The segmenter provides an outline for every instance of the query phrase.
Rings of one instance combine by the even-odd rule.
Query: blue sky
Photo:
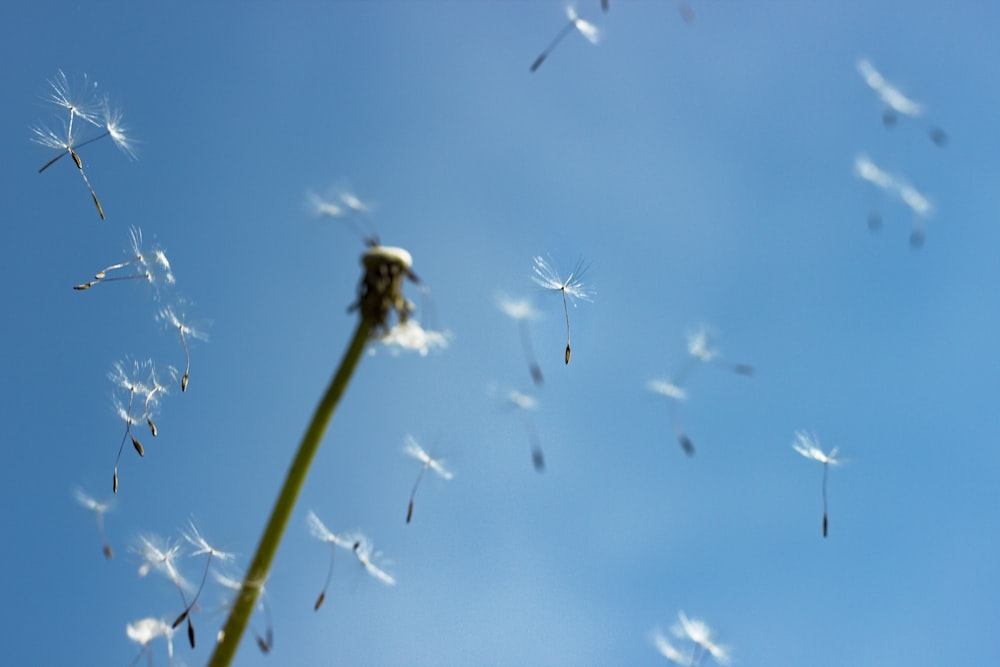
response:
[[[694,1],[695,22],[685,24],[673,2],[586,1],[576,9],[602,31],[598,46],[570,33],[535,74],[527,68],[567,20],[561,2],[121,3],[10,3],[0,9],[6,204],[0,249],[7,274],[2,480],[8,537],[3,573],[8,663],[128,665],[139,649],[126,638],[125,625],[144,617],[172,619],[182,608],[167,578],[137,575],[141,560],[128,549],[141,534],[176,538],[192,517],[206,539],[248,563],[297,442],[351,334],[362,243],[346,224],[312,215],[306,195],[344,187],[368,203],[381,241],[409,249],[428,296],[409,288],[422,322],[451,334],[450,347],[427,356],[378,353],[363,359],[314,464],[268,581],[276,647],[264,658],[247,636],[235,664],[667,665],[648,640],[654,626],[669,631],[680,611],[707,620],[739,665],[995,664],[999,544],[992,530],[1000,456],[991,439],[996,430],[998,244],[997,7],[989,3]],[[156,439],[138,424],[146,454],[123,453],[120,488],[105,524],[115,559],[104,560],[94,520],[72,498],[75,487],[106,500],[122,431],[107,374],[125,357],[184,368],[181,342],[153,316],[180,298],[209,340],[192,342],[190,385],[163,398]],[[105,139],[79,151],[108,219],[101,221],[69,159],[35,173],[54,154],[30,141],[32,126],[56,119],[47,84],[61,69],[73,83],[88,79],[120,105],[140,156],[132,162]],[[711,325],[725,358],[755,365],[753,378],[699,366],[677,413],[697,452],[686,458],[673,435],[668,402],[645,387],[686,364],[686,333]],[[330,553],[307,532],[309,508],[336,532],[362,529],[384,553],[397,586],[382,586],[341,551],[324,608],[313,612]],[[126,256],[132,225],[169,257],[177,285],[105,284],[80,293],[69,288]],[[946,148],[936,147],[912,118],[883,128],[881,104],[854,67],[864,56],[950,134]],[[908,246],[912,214],[897,198],[880,197],[852,171],[860,153],[911,183],[933,202],[922,249]],[[573,359],[564,366],[565,325],[560,296],[540,291],[530,279],[535,255],[567,273],[582,257],[593,299],[572,308]],[[177,635],[174,664],[203,665],[222,621],[223,590],[210,585],[194,618],[200,642],[194,651]],[[531,299],[542,316],[530,329],[545,383],[532,386],[516,325],[495,306],[497,292]],[[837,446],[847,463],[829,471],[830,536],[820,535],[822,467],[791,449],[798,429],[814,431],[825,449]],[[408,433],[445,460],[455,479],[424,478],[410,525],[403,520],[419,464],[402,453]],[[547,469],[534,472],[525,425],[503,397],[510,390],[531,392]],[[197,582],[205,560],[181,559],[181,573]],[[873,205],[883,214],[880,233],[865,225]],[[154,664],[166,664],[165,646],[157,641]]]

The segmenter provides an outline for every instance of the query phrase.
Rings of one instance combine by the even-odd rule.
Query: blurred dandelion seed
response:
[[[175,562],[183,555],[182,546],[177,542],[166,541],[155,535],[144,535],[139,537],[137,543],[132,549],[143,560],[138,570],[139,577],[144,577],[153,571],[157,572],[168,578],[178,591],[184,609],[188,606],[186,593],[192,590],[190,583],[181,575]]]
[[[528,394],[515,390],[510,390],[506,396],[506,403],[521,412],[531,451],[533,467],[539,473],[544,472],[546,465],[545,458],[538,433],[530,414],[533,410],[537,410],[538,402],[536,398]]]
[[[684,452],[689,456],[693,456],[695,452],[693,442],[683,429],[677,414],[677,403],[687,399],[687,392],[674,382],[663,380],[652,380],[647,383],[647,388],[653,392],[667,397],[669,408],[671,424],[676,437]]]
[[[189,531],[182,531],[182,536],[194,549],[188,556],[195,557],[202,555],[207,555],[205,566],[200,583],[191,600],[185,607],[172,624],[172,628],[176,629],[185,620],[187,624],[187,634],[191,648],[195,648],[195,633],[193,624],[191,620],[191,612],[195,608],[206,583],[213,560],[220,561],[228,561],[234,559],[234,554],[219,550],[211,546],[199,532],[193,520],[189,520]]]
[[[543,375],[534,353],[528,324],[529,320],[537,319],[540,315],[529,299],[513,299],[503,294],[498,294],[496,300],[497,306],[503,313],[518,323],[523,352],[533,381],[537,385],[541,385],[543,381]]]
[[[744,363],[734,363],[723,360],[719,350],[710,348],[710,333],[707,327],[703,326],[688,335],[687,340],[687,349],[690,356],[699,361],[706,363],[712,363],[726,370],[742,375],[752,375],[756,372],[752,365]]]
[[[409,524],[412,517],[414,506],[414,500],[417,489],[428,467],[445,480],[452,480],[453,474],[444,468],[440,460],[431,458],[427,453],[411,435],[407,435],[406,440],[405,453],[421,462],[422,466],[412,489],[409,500],[406,518],[406,523]]]
[[[588,267],[580,260],[564,281],[547,261],[539,256],[535,256],[533,269],[536,275],[532,276],[532,280],[544,289],[561,292],[567,328],[567,340],[565,352],[565,363],[569,364],[571,355],[570,334],[570,322],[568,306],[571,302],[576,307],[576,300],[591,301],[591,293],[585,288],[581,280]]]
[[[374,551],[374,546],[371,540],[367,537],[361,534],[355,534],[352,538],[353,540],[352,549],[358,561],[371,576],[386,585],[395,585],[396,580],[373,562],[381,557],[381,552]]]
[[[655,628],[650,635],[650,640],[661,654],[673,663],[687,667],[691,667],[691,656],[683,653],[671,643],[659,628]]]
[[[113,558],[113,552],[106,535],[105,527],[104,516],[111,508],[111,501],[100,502],[86,493],[78,487],[74,492],[75,499],[81,506],[95,513],[99,533],[102,543],[102,550],[105,557],[109,560]]]
[[[311,191],[307,192],[307,198],[310,208],[315,216],[333,218],[342,222],[352,230],[362,241],[368,247],[380,246],[379,237],[369,213],[372,207],[349,191],[341,188],[336,190],[334,197],[322,197]],[[361,223],[357,223],[360,217]]]
[[[727,665],[731,663],[732,659],[729,648],[715,643],[713,636],[713,632],[705,622],[699,619],[689,619],[684,612],[679,611],[679,621],[671,628],[676,638],[690,640],[694,645],[688,664],[697,666],[702,663],[706,654],[710,655],[718,665]]]
[[[314,610],[318,611],[324,602],[333,573],[335,551],[338,547],[349,550],[353,550],[354,542],[346,537],[340,537],[329,530],[311,509],[307,516],[310,532],[313,537],[323,542],[330,544],[330,560],[327,575],[321,592],[314,603]]]
[[[148,657],[149,666],[153,664],[151,642],[161,636],[166,640],[168,656],[168,664],[172,664],[173,654],[173,629],[163,620],[147,617],[126,625],[126,634],[130,640],[140,645],[140,653],[129,663],[129,667],[134,667],[144,654]]]
[[[911,229],[910,244],[915,248],[922,245],[925,237],[923,221],[933,213],[933,205],[925,196],[907,182],[905,178],[891,174],[878,166],[864,154],[855,158],[854,168],[855,174],[876,188],[876,193],[887,193],[897,196],[910,209],[914,216]],[[874,205],[867,221],[871,231],[877,231],[881,228],[882,216]]]
[[[587,40],[596,45],[599,41],[600,35],[598,28],[592,24],[580,18],[573,6],[566,6],[566,14],[569,21],[556,35],[554,39],[550,43],[533,62],[530,68],[531,73],[536,71],[560,42],[571,32],[575,29],[581,33]]]
[[[130,230],[129,258],[125,261],[109,265],[95,273],[92,280],[74,286],[73,289],[80,291],[86,290],[99,283],[129,280],[144,280],[155,287],[160,283],[173,284],[175,280],[169,262],[163,249],[154,246],[151,253],[146,253],[143,248],[143,241],[141,229],[133,226]],[[134,272],[108,275],[134,266]]]
[[[837,448],[832,448],[828,454],[820,448],[818,440],[815,435],[801,430],[796,432],[796,440],[792,445],[794,449],[804,457],[817,461],[823,464],[822,496],[823,500],[823,520],[822,525],[824,538],[827,537],[828,531],[827,480],[829,467],[839,465],[843,462],[836,458]]]
[[[895,125],[899,114],[920,120],[924,113],[923,105],[907,97],[897,88],[888,82],[869,60],[863,58],[858,60],[856,67],[867,85],[878,95],[884,106],[882,118],[885,127],[891,127]],[[931,141],[940,147],[946,146],[948,140],[946,132],[940,127],[935,125],[928,125],[925,129]]]

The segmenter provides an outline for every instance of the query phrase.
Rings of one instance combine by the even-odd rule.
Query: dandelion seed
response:
[[[796,442],[791,446],[804,457],[817,461],[823,464],[822,496],[823,500],[823,536],[827,538],[828,528],[827,483],[828,471],[829,467],[838,465],[843,462],[836,458],[837,448],[831,449],[829,453],[825,453],[820,447],[815,434],[811,434],[804,431],[796,431]]]
[[[676,664],[686,667],[690,667],[692,664],[690,655],[685,655],[677,648],[673,646],[661,630],[657,627],[651,634],[650,639],[661,655]]]
[[[411,492],[406,518],[406,523],[409,524],[411,520],[414,506],[414,498],[418,487],[428,467],[445,480],[452,480],[453,474],[445,469],[442,465],[440,460],[431,458],[419,444],[411,435],[407,435],[406,440],[405,453],[421,462],[422,466]]]
[[[151,642],[162,635],[167,643],[168,660],[172,662],[173,654],[173,629],[162,620],[149,617],[127,624],[126,633],[130,640],[140,645],[140,652],[132,661],[128,667],[134,667],[143,655],[147,655],[150,665],[152,664],[152,654],[150,646]]]
[[[138,421],[133,413],[133,409],[137,396],[142,402],[150,391],[140,378],[144,377],[154,369],[151,360],[141,361],[134,361],[130,364],[125,361],[118,361],[109,376],[116,389],[127,392],[127,400],[123,401],[116,395],[114,399],[117,413],[125,424],[125,431],[115,460],[113,478],[113,490],[116,494],[118,487],[118,471],[121,458],[126,442],[130,439],[139,456],[144,456],[144,451],[142,446],[131,430]]]
[[[680,610],[679,615],[679,622],[673,626],[672,631],[676,637],[692,641],[695,645],[689,664],[696,665],[700,664],[706,653],[710,654],[717,664],[724,665],[730,664],[732,659],[728,648],[715,643],[712,631],[706,623],[699,619],[690,619]]]
[[[568,34],[575,29],[581,33],[587,40],[596,45],[599,41],[600,37],[599,31],[596,26],[580,18],[577,14],[575,8],[567,5],[566,12],[569,21],[565,27],[560,30],[549,45],[535,60],[530,67],[531,73],[538,69],[554,49],[565,37]]]
[[[182,532],[183,537],[195,549],[188,555],[195,557],[202,555],[207,555],[206,563],[199,586],[190,602],[173,622],[172,627],[176,629],[182,622],[187,621],[187,634],[191,648],[195,648],[195,633],[190,614],[195,607],[206,582],[213,560],[220,561],[226,561],[234,559],[234,554],[219,550],[211,546],[200,533],[193,521],[189,521],[190,532]]]
[[[310,532],[315,538],[331,545],[329,566],[327,576],[321,592],[314,603],[314,610],[318,611],[324,602],[332,577],[336,547],[350,550],[354,549],[354,540],[347,537],[340,537],[331,532],[322,522],[314,512],[310,510],[307,516]]]
[[[148,380],[143,414],[152,436],[157,437],[158,430],[153,420],[153,415],[157,411],[162,397],[169,393],[169,386],[177,382],[177,370],[171,366],[167,366],[161,374],[155,367],[151,367]]]
[[[307,197],[310,208],[315,216],[334,218],[346,224],[363,242],[367,247],[379,246],[379,237],[369,214],[371,206],[364,202],[355,195],[345,190],[339,189],[333,198],[324,198],[312,192],[307,192]],[[361,223],[357,222],[360,216]]]
[[[533,381],[537,385],[541,385],[543,381],[543,374],[534,354],[528,323],[529,320],[537,319],[540,314],[528,299],[516,300],[499,293],[496,301],[498,308],[506,315],[518,323],[523,352]]]
[[[188,384],[191,362],[189,344],[189,340],[208,340],[207,334],[196,328],[186,320],[186,316],[181,309],[185,306],[184,300],[179,300],[176,306],[169,306],[161,310],[157,315],[157,319],[178,332],[181,340],[185,355],[185,370],[181,378],[181,388],[182,392],[186,391]]]
[[[175,563],[183,554],[181,543],[166,541],[155,535],[139,536],[137,543],[132,549],[143,560],[137,572],[141,578],[154,571],[163,575],[169,579],[177,589],[181,598],[183,606],[187,608],[187,599],[186,592],[192,591],[192,586],[180,573]]]
[[[690,356],[704,363],[713,363],[725,369],[741,375],[753,375],[755,371],[752,365],[744,363],[733,363],[723,360],[719,351],[710,347],[709,342],[710,334],[708,328],[703,326],[696,331],[688,335],[687,344],[687,349]]]
[[[110,501],[100,502],[87,494],[82,489],[78,488],[74,490],[74,495],[78,503],[85,508],[95,513],[99,534],[102,541],[102,550],[105,556],[109,560],[113,558],[113,552],[106,535],[104,521],[104,515],[111,509],[111,505]]]
[[[927,198],[915,188],[907,183],[904,178],[889,173],[879,167],[866,156],[862,155],[855,159],[854,169],[856,174],[865,181],[875,186],[877,193],[885,192],[896,195],[910,209],[914,216],[912,226],[910,240],[911,246],[916,247],[922,245],[925,235],[923,221],[933,213],[933,206]],[[881,216],[874,206],[873,211],[869,215],[869,228],[876,232],[881,226]]]
[[[897,88],[888,83],[881,73],[866,59],[862,58],[857,63],[857,69],[868,86],[877,93],[882,102],[885,106],[882,117],[884,126],[889,127],[895,125],[899,114],[918,119],[923,116],[924,110],[923,106],[907,97]],[[943,129],[935,125],[931,125],[926,128],[929,138],[937,145],[943,147],[947,142],[947,135]]]
[[[677,439],[685,453],[689,456],[693,456],[695,452],[693,443],[689,436],[684,432],[677,415],[677,403],[687,399],[687,392],[677,384],[664,380],[652,380],[647,383],[647,388],[651,391],[665,396],[669,399],[669,403],[671,424]]]
[[[358,534],[353,536],[353,551],[358,561],[369,574],[386,585],[394,585],[396,582],[394,578],[374,563],[373,561],[381,556],[381,552],[376,552],[370,539],[363,535]]]
[[[568,306],[571,302],[575,307],[577,299],[591,301],[591,293],[585,289],[581,279],[588,268],[580,260],[564,282],[557,272],[541,256],[535,256],[533,269],[536,275],[532,276],[532,280],[544,289],[561,292],[567,328],[567,342],[565,352],[565,363],[569,364],[571,355],[570,336],[570,323]]]
[[[134,226],[130,228],[130,245],[127,251],[130,259],[107,266],[95,273],[92,280],[74,286],[75,290],[81,291],[86,290],[99,283],[132,280],[141,280],[155,286],[162,282],[169,284],[174,284],[175,280],[165,253],[161,248],[155,246],[149,254],[144,249],[141,229]]]
[[[538,405],[537,399],[530,395],[512,389],[506,396],[507,403],[521,412],[523,421],[530,445],[533,466],[538,473],[544,472],[546,466],[544,454],[537,431],[531,418],[530,412],[534,411]]]

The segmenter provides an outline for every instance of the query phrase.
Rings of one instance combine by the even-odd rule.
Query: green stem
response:
[[[209,667],[224,667],[231,663],[264,583],[267,579],[271,564],[314,456],[320,444],[323,434],[354,371],[369,338],[370,324],[368,318],[362,316],[349,346],[304,435],[286,478],[241,589],[237,596],[223,630],[222,640],[218,643],[209,663]]]

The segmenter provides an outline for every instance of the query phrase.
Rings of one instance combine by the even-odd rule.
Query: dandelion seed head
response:
[[[650,391],[678,400],[687,400],[687,395],[686,391],[677,385],[669,381],[661,380],[652,380],[647,383],[647,387]]]

